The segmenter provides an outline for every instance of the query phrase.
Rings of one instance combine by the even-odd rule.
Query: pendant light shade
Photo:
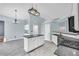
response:
[[[28,10],[28,14],[29,13],[35,16],[39,16],[40,14],[37,10],[32,7],[32,8]]]

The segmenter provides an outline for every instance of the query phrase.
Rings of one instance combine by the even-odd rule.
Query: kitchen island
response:
[[[36,34],[38,35],[28,35],[24,36],[24,50],[27,52],[29,52],[43,45],[44,43],[44,35],[40,34]]]

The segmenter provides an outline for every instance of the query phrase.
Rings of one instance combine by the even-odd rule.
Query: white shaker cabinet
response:
[[[24,49],[26,52],[30,52],[31,51],[44,44],[44,36],[40,36],[31,38],[24,37]]]
[[[52,38],[53,44],[54,42],[57,46],[57,37],[59,36],[53,35],[52,34]]]

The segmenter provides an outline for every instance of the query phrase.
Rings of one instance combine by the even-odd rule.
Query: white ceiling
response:
[[[33,4],[34,7],[40,12],[41,16],[42,17],[48,20],[49,20],[60,17],[67,16],[71,15],[72,5],[71,3],[41,3],[43,4],[37,3],[39,4]],[[10,17],[14,17],[15,13],[14,15],[14,10],[17,9],[18,10],[17,15],[18,17],[16,18],[23,19],[27,19],[28,17],[28,9],[32,7],[32,4],[24,3],[0,3],[0,15],[2,15]]]

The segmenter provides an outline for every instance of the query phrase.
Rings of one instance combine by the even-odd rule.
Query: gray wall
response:
[[[24,25],[27,24],[26,18],[25,20],[21,19],[18,19],[18,24],[14,24],[14,19],[9,17],[1,16],[0,15],[0,20],[3,20],[4,22],[4,35],[6,39],[5,41],[9,41],[19,39],[22,37],[23,37],[25,31],[24,30]],[[16,39],[15,37],[16,35]],[[1,32],[2,32],[2,31],[1,30]]]
[[[12,19],[6,18],[5,23],[5,36],[8,42],[9,41],[19,39],[22,37],[23,37],[25,31],[24,30],[24,26],[26,23],[26,21],[24,20],[18,20],[18,24],[14,24],[14,19]]]
[[[46,20],[39,16],[36,16],[29,14],[30,18],[30,31],[32,35],[33,31],[33,24],[37,24],[38,26],[38,32],[39,34],[43,34],[44,32],[43,33],[44,29],[44,24],[43,26],[44,21]],[[43,30],[43,31],[42,32],[42,30]]]
[[[54,20],[51,24],[51,33],[56,32],[54,31],[59,32],[69,32],[69,28],[67,27],[69,27],[68,22],[68,17],[66,17],[66,18]],[[61,26],[63,29],[64,30],[61,30]]]

